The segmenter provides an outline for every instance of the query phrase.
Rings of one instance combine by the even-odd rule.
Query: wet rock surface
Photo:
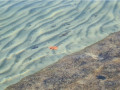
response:
[[[98,42],[80,51],[64,57],[56,63],[47,67],[32,75],[26,77],[21,80],[21,81],[6,88],[5,90],[120,90],[120,32],[117,32],[110,35],[101,41]]]

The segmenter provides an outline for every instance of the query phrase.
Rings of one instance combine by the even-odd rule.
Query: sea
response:
[[[23,78],[26,76],[30,75],[37,72],[46,67],[58,61],[65,56],[70,54],[81,50],[88,46],[89,46],[101,40],[110,34],[115,32],[120,31],[120,0],[0,0],[0,90],[4,90],[8,86],[18,82]],[[59,48],[55,50],[50,49],[51,46],[55,46]]]

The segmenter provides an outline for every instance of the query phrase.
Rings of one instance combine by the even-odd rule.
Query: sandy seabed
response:
[[[110,34],[111,33],[115,32],[120,31],[120,2],[117,0],[111,1],[113,0],[90,0],[92,1],[84,0],[30,0],[1,0],[0,3],[0,90],[2,90],[8,86],[19,81],[22,78],[28,75],[32,74],[53,63],[54,63],[64,56],[73,53],[82,49],[104,38]],[[58,46],[58,50],[53,51],[48,48],[50,46]]]

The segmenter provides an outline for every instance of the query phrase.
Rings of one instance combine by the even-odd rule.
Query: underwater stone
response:
[[[97,79],[105,80],[107,78],[105,76],[99,75],[98,74]]]

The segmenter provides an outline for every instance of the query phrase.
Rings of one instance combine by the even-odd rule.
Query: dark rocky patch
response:
[[[105,76],[99,75],[95,77],[97,77],[97,79],[105,80],[107,78]]]

